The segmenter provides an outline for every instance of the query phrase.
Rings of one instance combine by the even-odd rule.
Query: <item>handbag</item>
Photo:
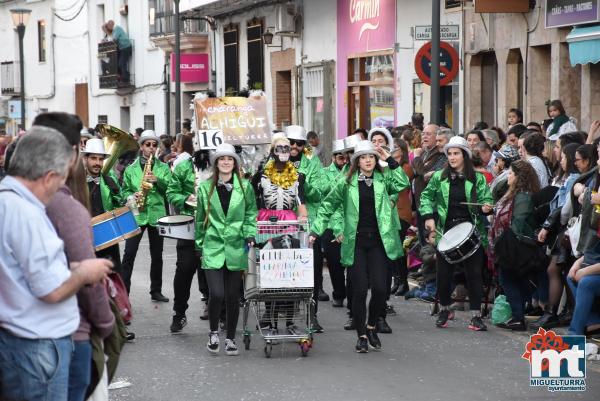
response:
[[[581,223],[582,219],[581,215],[574,217],[570,218],[568,224],[567,228],[567,232],[571,246],[572,252],[575,257],[581,256],[577,250],[577,246],[579,242],[581,231]]]
[[[497,238],[494,246],[495,260],[502,269],[513,272],[522,277],[527,275],[532,272],[537,271],[546,267],[548,262],[545,253],[544,248],[533,239],[521,236],[517,236],[512,229],[507,229]]]

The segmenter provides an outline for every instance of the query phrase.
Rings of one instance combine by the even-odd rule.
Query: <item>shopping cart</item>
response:
[[[295,342],[299,344],[302,356],[307,356],[313,342],[313,333],[311,329],[311,313],[314,282],[313,261],[313,251],[308,244],[308,224],[295,221],[270,221],[257,223],[256,246],[249,250],[249,267],[244,280],[243,337],[245,349],[249,350],[251,338],[248,319],[251,309],[256,319],[256,328],[265,341],[264,351],[267,358],[271,356],[272,346],[285,341]]]

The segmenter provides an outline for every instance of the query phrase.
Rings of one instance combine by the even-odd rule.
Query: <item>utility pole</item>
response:
[[[181,89],[180,66],[180,21],[179,6],[180,0],[174,0],[175,12],[175,61],[175,98],[175,135],[181,131]]]
[[[438,125],[442,122],[440,117],[440,11],[440,0],[432,0],[432,23],[431,70],[431,91],[430,104],[431,122]]]

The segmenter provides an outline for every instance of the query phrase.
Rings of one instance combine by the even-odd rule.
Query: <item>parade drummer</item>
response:
[[[476,227],[481,244],[474,254],[461,263],[464,268],[472,317],[468,328],[475,331],[488,330],[481,318],[482,284],[482,269],[485,264],[484,248],[487,244],[487,236],[483,227],[481,212],[488,215],[492,210],[492,197],[483,174],[475,171],[471,159],[471,151],[465,139],[456,135],[443,147],[449,163],[444,169],[434,173],[422,194],[419,212],[425,221],[426,234],[430,243],[437,243],[443,234],[460,223],[469,222]],[[449,309],[451,302],[452,284],[455,264],[450,264],[442,255],[437,254],[437,287],[441,309],[435,325],[441,328],[447,327],[448,321],[453,319],[454,315]],[[439,217],[438,230],[433,216],[436,212]]]
[[[163,263],[162,259],[163,243],[163,237],[159,235],[157,227],[158,219],[166,215],[165,200],[164,200],[171,173],[168,165],[158,160],[155,156],[159,143],[159,139],[153,130],[145,130],[139,138],[140,153],[137,159],[124,170],[122,193],[124,200],[132,197],[137,202],[144,203],[135,219],[141,230],[140,234],[126,240],[122,266],[123,277],[128,293],[130,289],[132,270],[140,242],[142,238],[144,231],[148,231],[151,260],[150,275],[151,282],[150,293],[152,301],[165,302],[170,301],[162,293],[162,273]],[[142,191],[142,181],[152,184],[152,188],[146,193],[144,202],[144,195]],[[152,158],[148,174],[144,175],[145,168],[151,156]]]
[[[246,180],[241,178],[240,169],[240,158],[231,144],[220,144],[210,158],[214,168],[212,178],[202,182],[197,190],[197,207],[195,224],[196,236],[196,248],[202,257],[202,267],[205,271],[209,289],[209,318],[210,330],[207,348],[210,353],[217,354],[220,348],[218,327],[223,301],[226,307],[226,328],[225,351],[227,355],[238,355],[238,350],[235,340],[235,336],[239,313],[239,302],[242,273],[248,266],[247,247],[253,247],[255,242],[257,211],[254,191],[251,184]]]
[[[195,240],[178,239],[176,247],[177,255],[176,268],[173,282],[174,294],[173,316],[170,330],[173,334],[180,332],[187,323],[186,315],[192,282],[196,272],[203,277],[200,281],[205,280],[204,273],[200,268],[200,261],[195,250]],[[196,213],[192,204],[196,202],[196,174],[192,159],[190,154],[193,150],[190,138],[182,136],[178,140],[182,148],[180,155],[184,154],[189,157],[177,157],[173,171],[166,193],[167,200],[181,215],[192,216]],[[207,290],[203,295],[208,296]]]
[[[312,241],[324,232],[331,217],[337,209],[343,209],[343,217],[344,225],[341,252],[343,265],[348,266],[348,271],[352,284],[352,312],[358,337],[356,352],[367,353],[369,345],[377,350],[382,347],[376,332],[375,325],[385,305],[386,287],[388,279],[389,259],[393,260],[399,258],[403,252],[398,233],[398,227],[390,217],[395,211],[389,199],[390,195],[397,193],[409,187],[409,182],[407,176],[387,150],[380,146],[375,147],[370,141],[361,141],[356,145],[347,177],[339,181],[323,201],[318,211],[317,219],[311,228],[312,233],[310,237]],[[367,291],[371,288],[368,319],[366,305]],[[388,168],[384,170],[378,163],[380,158],[388,162]]]
[[[104,145],[101,139],[92,138],[87,140],[85,147],[82,152],[83,160],[87,174],[87,181],[89,192],[92,218],[106,212],[111,211],[123,205],[124,201],[121,195],[121,189],[118,183],[118,180],[112,171],[102,175],[102,170],[105,159],[111,155],[105,151]],[[96,252],[97,257],[111,259],[114,265],[114,270],[120,272],[121,267],[119,243]]]

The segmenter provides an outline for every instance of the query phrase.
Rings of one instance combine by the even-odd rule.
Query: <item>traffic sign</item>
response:
[[[440,41],[440,86],[445,86],[452,82],[458,74],[459,66],[459,57],[457,52],[452,45],[446,42]],[[431,85],[431,42],[428,42],[419,49],[415,58],[415,70],[419,78],[427,85]]]
[[[440,40],[452,41],[456,41],[460,40],[460,34],[459,25],[440,25]],[[432,38],[431,33],[432,29],[431,25],[427,26],[415,26],[414,40],[421,40],[430,41]]]

